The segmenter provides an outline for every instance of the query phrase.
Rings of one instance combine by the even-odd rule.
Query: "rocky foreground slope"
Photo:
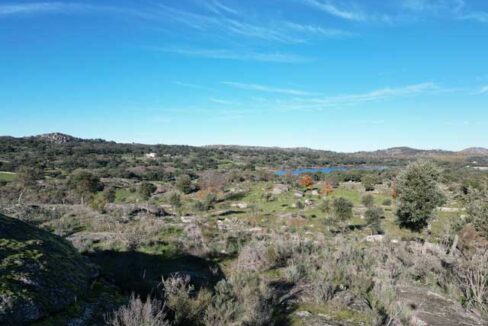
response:
[[[29,225],[16,219],[10,218],[0,214],[0,325],[17,325],[37,320],[65,308],[76,301],[79,296],[83,295],[88,288],[91,280],[96,276],[96,269],[83,258],[68,242],[52,234]]]

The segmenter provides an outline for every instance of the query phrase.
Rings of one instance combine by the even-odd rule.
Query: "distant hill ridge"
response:
[[[397,157],[426,156],[445,156],[452,155],[475,156],[488,156],[488,148],[480,147],[472,147],[459,151],[452,151],[437,149],[426,150],[413,148],[405,146],[395,147],[373,151],[359,151],[351,153],[345,153],[341,152],[341,154],[349,154],[353,156]],[[328,153],[339,153],[334,151],[313,149],[305,147],[287,148],[275,146],[271,147],[261,146],[231,145],[207,145],[201,147],[212,149],[228,149],[241,150],[264,151],[279,151],[292,152],[311,153],[315,152]],[[83,142],[106,142],[102,139],[84,139],[58,132],[54,132],[23,138],[34,139],[59,144]]]
[[[35,136],[31,137],[33,138],[44,141],[61,144],[63,143],[76,142],[83,141],[83,139],[74,137],[74,136],[69,135],[57,132],[53,132],[55,133],[48,133]]]
[[[479,147],[470,147],[472,148],[468,148],[461,151],[463,153],[471,155],[488,155],[488,150],[487,148]]]

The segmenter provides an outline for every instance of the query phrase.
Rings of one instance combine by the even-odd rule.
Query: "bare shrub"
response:
[[[231,283],[226,280],[219,281],[215,288],[215,293],[209,306],[206,311],[204,319],[204,324],[209,326],[238,325],[237,321],[241,310],[241,306],[237,298]]]
[[[301,281],[305,276],[307,271],[306,272],[306,267],[303,263],[299,262],[290,262],[290,264],[285,268],[284,273],[285,276],[287,281],[291,283],[297,283]]]
[[[213,192],[222,192],[227,184],[228,182],[228,176],[221,172],[214,170],[208,170],[201,173],[198,180],[198,185],[201,190]]]
[[[477,231],[481,232],[484,236],[488,238],[488,185],[486,184],[480,189],[469,189],[469,193],[467,198],[468,204],[467,209],[470,219]]]
[[[205,315],[205,311],[210,303],[211,295],[209,291],[205,289],[196,292],[194,286],[190,284],[190,279],[187,275],[186,277],[176,275],[163,281],[164,289],[165,305],[174,313],[174,320],[176,324],[182,324],[197,325],[201,323]]]
[[[488,249],[480,249],[465,259],[459,261],[455,268],[455,275],[458,283],[463,295],[466,305],[478,308],[485,313],[488,313],[487,303],[488,303]]]
[[[260,276],[255,273],[244,273],[240,272],[232,276],[231,280],[230,280],[236,294],[237,301],[239,302],[241,308],[238,319],[239,321],[238,325],[272,325],[273,323],[272,315],[274,305],[272,293],[267,284]]]
[[[244,271],[259,271],[264,269],[270,266],[268,258],[268,251],[267,247],[265,243],[261,241],[255,241],[245,246],[240,252],[237,260],[237,264],[236,269]]]
[[[109,317],[107,323],[114,326],[169,326],[170,324],[166,319],[166,315],[164,312],[164,305],[159,301],[148,297],[144,303],[139,297],[132,295],[129,304],[120,308]]]
[[[308,295],[311,299],[311,301],[317,304],[322,304],[332,299],[336,291],[336,286],[332,280],[332,274],[333,272],[327,269],[321,269],[309,275],[309,279],[310,285],[307,290]]]
[[[189,252],[195,255],[202,255],[206,254],[209,250],[205,241],[202,230],[197,224],[192,223],[187,225],[184,229],[184,235],[182,241],[184,248]]]

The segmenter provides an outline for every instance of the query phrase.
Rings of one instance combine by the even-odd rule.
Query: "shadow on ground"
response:
[[[193,285],[197,288],[204,286],[211,288],[220,280],[225,276],[217,264],[199,257],[188,255],[184,255],[170,258],[159,255],[154,255],[133,251],[126,252],[110,251],[100,251],[88,255],[91,261],[101,267],[101,276],[116,284],[124,293],[135,293],[144,297],[148,295],[159,296],[161,292],[160,286],[162,279],[177,274],[190,277]]]
[[[297,294],[301,291],[296,289],[295,284],[289,282],[283,281],[275,281],[270,284],[270,287],[273,293],[275,298],[273,315],[276,325],[287,326],[292,325],[290,317],[292,313],[297,309],[298,305],[297,303],[298,299]]]

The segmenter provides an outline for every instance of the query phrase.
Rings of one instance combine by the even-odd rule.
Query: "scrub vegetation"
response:
[[[488,165],[488,156],[481,153],[429,151],[402,149],[346,154],[311,150],[224,146],[204,147],[122,144],[97,140],[84,140],[59,134],[25,138],[0,137],[0,182],[0,321],[5,324],[32,322],[40,325],[303,325],[484,325],[488,318],[488,172],[472,167]],[[275,174],[277,170],[333,166],[348,167],[331,173]],[[42,307],[30,315],[22,314],[26,307]],[[364,169],[380,165],[383,169]],[[63,297],[55,301],[53,294]]]

